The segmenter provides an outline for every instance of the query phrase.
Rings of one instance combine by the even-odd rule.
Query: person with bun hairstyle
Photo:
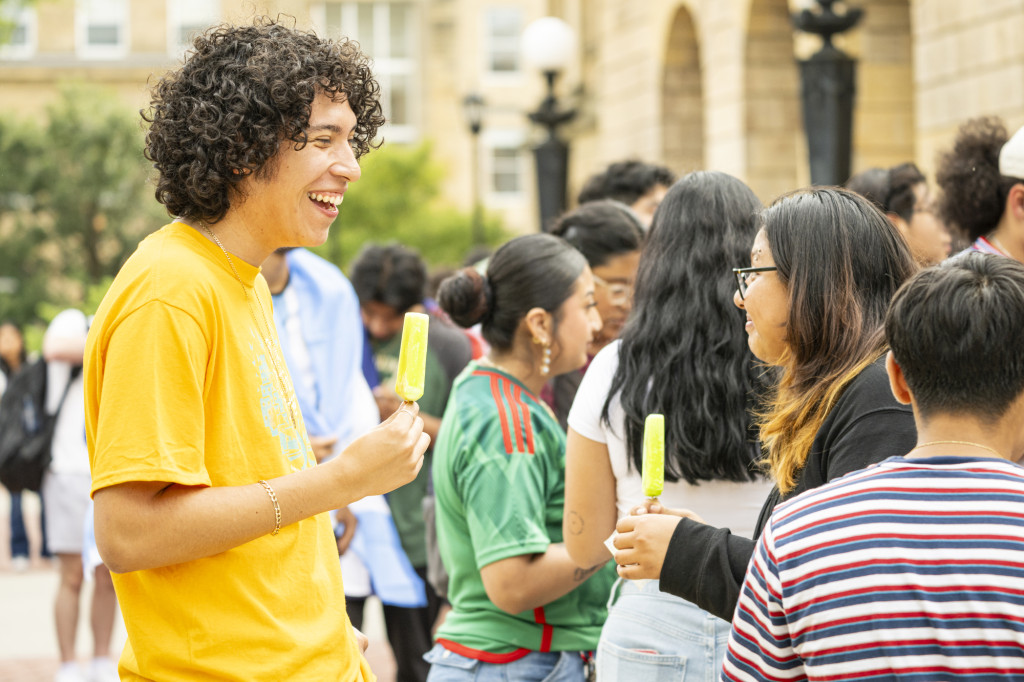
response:
[[[706,171],[688,174],[670,188],[655,217],[637,276],[636,307],[623,336],[596,355],[581,385],[569,416],[564,532],[570,556],[581,566],[590,566],[611,556],[604,542],[614,531],[617,520],[645,501],[641,477],[644,422],[649,413],[665,415],[665,487],[660,499],[666,506],[697,508],[710,522],[752,539],[756,513],[770,486],[754,465],[760,457],[753,417],[759,395],[765,393],[767,380],[747,346],[742,313],[732,303],[735,281],[730,268],[745,256],[756,231],[760,201],[743,182],[725,173]],[[705,680],[720,670],[729,631],[729,624],[679,598],[660,591],[658,581],[619,581],[598,648],[596,669],[600,680],[641,680],[657,678],[658,671],[678,671],[677,680]]]
[[[490,350],[484,358],[471,362],[454,383],[442,421],[433,460],[438,546],[450,578],[449,597],[452,607],[426,660],[432,663],[429,681],[498,679],[583,681],[589,653],[597,644],[615,571],[605,559],[584,570],[572,562],[562,541],[565,433],[538,394],[550,377],[578,369],[586,362],[588,345],[601,324],[596,308],[593,277],[583,256],[563,240],[547,233],[514,238],[496,251],[483,275],[468,267],[442,282],[437,299],[455,323],[467,328],[479,323]]]
[[[616,200],[599,200],[585,204],[559,218],[550,233],[561,237],[584,255],[593,274],[595,285],[595,302],[603,324],[589,347],[587,363],[580,369],[556,377],[546,386],[542,396],[554,410],[563,429],[567,428],[567,416],[584,374],[593,356],[619,336],[632,310],[633,288],[644,239],[644,226],[629,207]]]
[[[886,458],[903,455],[916,444],[916,431],[911,408],[896,401],[890,390],[885,365],[886,343],[883,326],[887,308],[898,287],[918,270],[898,229],[865,197],[839,188],[821,187],[785,194],[760,215],[761,228],[754,238],[749,267],[735,269],[738,284],[733,303],[746,313],[747,344],[754,355],[777,374],[778,380],[757,420],[765,464],[775,485],[762,506],[755,528],[756,541],[774,508],[783,501]],[[621,578],[658,578],[662,590],[681,597],[725,620],[732,620],[744,574],[754,550],[754,541],[708,524],[695,513],[646,504],[618,521],[614,555]]]
[[[969,120],[960,126],[953,148],[940,155],[936,179],[942,193],[940,212],[948,222],[956,225],[973,244],[966,250],[1003,255],[1024,263],[1024,127],[1010,138],[1003,122],[997,117],[982,117]]]

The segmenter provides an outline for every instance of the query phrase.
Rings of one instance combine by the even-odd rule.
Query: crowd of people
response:
[[[516,237],[432,285],[427,265],[415,251],[396,243],[367,244],[345,274],[310,251],[331,229],[382,121],[379,87],[359,47],[262,19],[250,26],[219,26],[200,36],[185,63],[154,85],[145,153],[157,170],[156,195],[174,219],[138,245],[91,320],[76,310],[57,315],[42,344],[52,378],[47,411],[57,415],[52,462],[42,487],[47,542],[61,569],[55,608],[62,681],[109,678],[110,624],[119,605],[129,637],[117,668],[121,679],[372,680],[361,629],[366,598],[380,598],[399,681],[495,680],[1024,679],[1024,636],[1018,624],[1024,572],[1024,363],[1015,341],[1024,333],[1024,130],[1011,137],[998,118],[968,120],[938,164],[934,186],[913,163],[864,170],[841,187],[798,188],[765,206],[740,179],[712,170],[683,174],[637,160],[618,162],[595,174],[549,233]],[[405,313],[430,315],[424,397],[408,403],[395,392]],[[645,418],[665,417],[664,492],[650,499],[641,485]],[[79,597],[84,573],[93,581],[94,662],[87,678],[73,659]],[[0,367],[4,381],[28,363],[17,327],[0,325]]]

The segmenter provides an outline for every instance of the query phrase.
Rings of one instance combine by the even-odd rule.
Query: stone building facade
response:
[[[0,49],[0,109],[36,116],[64,79],[105,83],[135,110],[147,104],[146,84],[179,60],[188,31],[217,20],[245,21],[255,13],[286,14],[321,33],[355,35],[376,61],[392,123],[383,133],[390,144],[428,139],[448,170],[444,191],[453,204],[471,208],[475,173],[486,210],[503,214],[509,226],[524,232],[537,228],[534,169],[530,149],[540,134],[525,118],[545,94],[540,74],[529,71],[518,54],[518,36],[530,21],[549,14],[566,20],[576,31],[576,58],[557,82],[560,99],[579,113],[562,132],[571,145],[569,196],[573,197],[588,175],[614,160],[637,158],[662,163],[681,173],[700,168],[723,170],[744,179],[764,201],[809,182],[796,59],[811,54],[821,42],[793,31],[790,13],[810,4],[810,0],[362,0],[337,2],[301,0],[37,0],[35,7],[18,15],[14,43]],[[1012,130],[1024,123],[1024,0],[858,0],[866,19],[836,44],[858,60],[852,170],[913,160],[928,173],[962,120],[987,113],[1002,116]],[[480,93],[486,102],[482,131],[475,145],[463,115],[462,100],[469,93]]]

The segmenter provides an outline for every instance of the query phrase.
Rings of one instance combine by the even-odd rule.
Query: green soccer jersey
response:
[[[450,576],[449,597],[453,608],[437,634],[438,643],[465,656],[492,662],[507,662],[533,651],[582,651],[595,649],[607,614],[606,603],[616,574],[611,562],[574,590],[541,608],[512,615],[501,610],[487,598],[480,569],[496,561],[517,556],[545,552],[551,543],[561,543],[564,494],[565,435],[551,412],[519,382],[503,372],[472,362],[455,381],[434,452],[433,470],[438,538],[442,558]]]

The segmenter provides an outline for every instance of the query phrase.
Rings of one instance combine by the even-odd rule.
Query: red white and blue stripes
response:
[[[921,459],[894,458],[797,497],[777,509],[759,541],[740,594],[722,680],[1024,680],[1024,468],[995,459],[945,458]]]

